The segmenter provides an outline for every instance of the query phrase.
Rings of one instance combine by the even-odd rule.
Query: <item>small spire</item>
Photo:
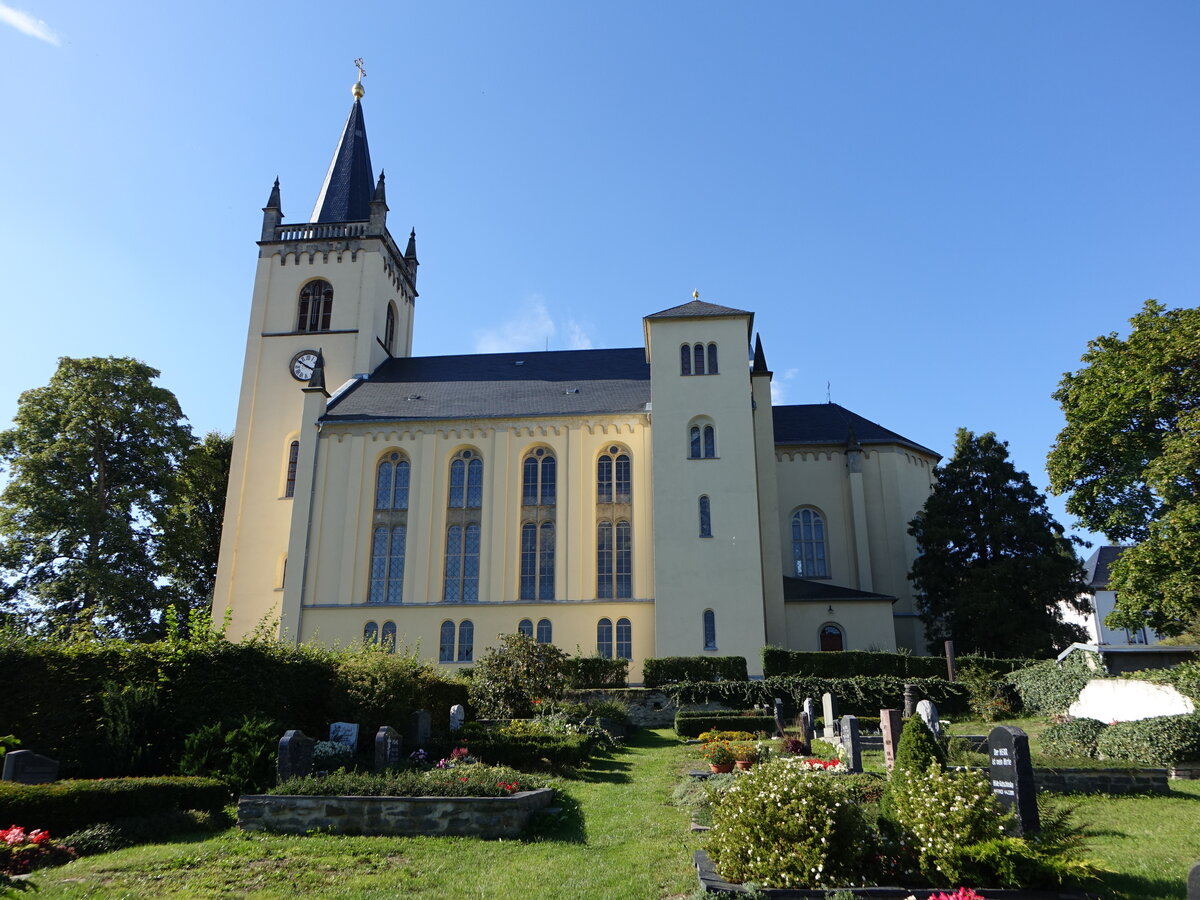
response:
[[[325,379],[323,349],[318,349],[317,354],[317,359],[314,365],[313,372],[308,382],[307,387],[311,389],[316,389],[325,390]]]
[[[281,206],[280,187],[279,177],[276,177],[266,205],[263,209],[280,210]]]
[[[752,372],[756,374],[765,373],[770,373],[766,363],[760,334],[756,332],[755,341],[753,364]]]
[[[404,254],[406,259],[416,259],[416,247],[415,226],[410,232],[408,243]]]
[[[374,193],[373,201],[378,202],[386,202],[385,181],[385,175],[383,170],[381,170]]]

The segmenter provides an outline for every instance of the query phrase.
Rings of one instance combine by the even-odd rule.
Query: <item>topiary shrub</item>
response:
[[[1040,751],[1045,755],[1063,757],[1084,757],[1095,758],[1097,754],[1097,742],[1107,726],[1098,720],[1084,717],[1053,725],[1047,728],[1038,739]]]
[[[1144,765],[1168,767],[1180,762],[1200,759],[1200,714],[1194,713],[1186,715],[1157,717],[1113,724],[1105,728],[1097,740],[1096,751],[1099,758],[1123,760]]]
[[[528,717],[534,713],[534,701],[540,699],[561,699],[567,685],[566,655],[552,644],[537,643],[532,636],[521,634],[506,634],[501,637],[499,648],[489,648],[474,666],[474,673],[468,689],[470,701],[481,717],[494,719]]]
[[[589,657],[569,657],[566,662],[567,679],[569,688],[574,689],[624,688],[627,686],[629,660],[623,659],[610,659],[597,656]]]
[[[809,769],[799,757],[781,757],[759,765],[733,780],[727,791],[713,800],[712,823],[707,849],[724,877],[734,881],[751,881],[771,887],[820,887],[850,885],[860,876],[865,851],[872,843],[869,826],[849,784],[837,776]]]
[[[892,797],[894,792],[907,782],[910,777],[924,775],[932,765],[943,770],[946,765],[945,753],[933,734],[918,715],[904,720],[900,738],[896,745],[894,764],[889,780],[888,789],[881,801],[884,814],[890,817],[892,813]]]

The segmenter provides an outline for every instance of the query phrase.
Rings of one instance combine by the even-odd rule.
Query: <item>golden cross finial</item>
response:
[[[363,58],[357,58],[354,62],[354,64],[357,68],[359,73],[358,78],[358,82],[361,83],[362,79],[367,74],[363,63]]]
[[[698,290],[694,290],[692,293],[693,299],[694,299],[698,300],[700,295]]]

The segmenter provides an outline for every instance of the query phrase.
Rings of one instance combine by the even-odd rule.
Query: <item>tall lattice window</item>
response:
[[[614,444],[599,456],[597,464],[596,597],[601,598],[632,598],[632,488],[631,461],[628,451]]]
[[[319,279],[307,283],[300,291],[298,303],[298,317],[296,330],[302,332],[326,331],[330,329],[333,298],[333,287],[326,281]]]
[[[621,448],[614,445],[600,455],[597,465],[597,502],[601,504],[627,504],[631,502],[631,463],[629,454]]]
[[[711,512],[711,506],[710,499],[706,494],[699,497],[699,536],[703,538],[712,538]]]
[[[522,463],[522,493],[519,590],[521,600],[553,600],[555,595],[556,505],[556,460],[552,452],[539,446],[526,454]]]
[[[601,657],[607,659],[611,659],[613,655],[613,631],[611,619],[606,618],[602,618],[598,621],[597,628],[597,654]]]
[[[408,458],[397,451],[391,451],[378,463],[376,475],[369,596],[368,603],[401,603],[403,596],[410,469]]]
[[[441,624],[439,636],[439,662],[454,662],[455,640],[455,626],[452,621],[446,620]]]
[[[703,637],[705,650],[717,650],[715,612],[710,609],[706,609],[703,614]]]
[[[632,631],[630,619],[625,618],[618,618],[616,625],[616,657],[620,659],[632,660]]]
[[[825,528],[825,524],[820,513],[813,509],[803,508],[795,512],[792,517],[792,543],[795,574],[800,577],[815,578],[829,577]]]
[[[537,643],[546,644],[552,643],[552,625],[549,619],[543,618],[538,621],[536,636]]]
[[[464,449],[455,454],[451,461],[447,505],[447,521],[443,601],[472,601],[479,600],[479,564],[481,541],[481,517],[483,470],[483,462],[474,450]]]
[[[299,446],[299,440],[293,440],[289,445],[285,489],[285,497],[294,497],[295,492],[298,462]]]

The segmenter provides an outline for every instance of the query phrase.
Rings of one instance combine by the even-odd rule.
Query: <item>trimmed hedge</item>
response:
[[[668,693],[676,705],[718,702],[729,707],[740,708],[773,703],[774,697],[789,698],[798,708],[806,697],[818,701],[824,692],[831,692],[838,699],[840,715],[878,716],[880,708],[902,708],[905,683],[914,685],[919,698],[932,700],[945,716],[969,711],[970,694],[966,685],[937,678],[904,678],[893,676],[859,676],[851,678],[821,678],[806,676],[786,676],[743,682],[692,682],[672,685]]]
[[[773,733],[775,728],[774,716],[731,716],[716,713],[702,716],[675,718],[675,731],[680,738],[694,738],[707,731],[736,731]]]
[[[1095,758],[1097,754],[1097,742],[1107,726],[1099,720],[1084,717],[1049,726],[1037,740],[1042,753],[1048,756],[1065,757],[1084,757]]]
[[[174,811],[196,810],[213,814],[220,813],[232,797],[227,785],[218,779],[186,777],[164,777],[160,778],[123,778],[95,780],[66,780],[37,785],[28,785],[5,781],[0,782],[0,820],[63,834],[116,820],[150,816]]]
[[[595,740],[586,734],[572,734],[537,736],[529,735],[504,735],[490,730],[482,733],[476,732],[469,735],[465,742],[471,755],[488,764],[508,766],[522,771],[578,767],[590,760],[595,748]]]
[[[589,657],[569,657],[565,664],[569,688],[579,690],[588,689],[623,688],[627,687],[628,669],[629,661],[624,659],[608,659],[597,656]]]
[[[643,663],[643,682],[646,688],[655,688],[682,682],[747,681],[748,673],[746,658],[739,656],[697,656],[687,657],[646,658]]]
[[[793,651],[770,646],[762,648],[761,657],[765,677],[797,675],[828,678],[864,676],[892,676],[910,678],[944,678],[947,674],[945,657],[912,656],[908,654],[883,651],[843,651],[835,653],[816,651]],[[997,658],[972,655],[956,656],[956,668],[973,667],[999,676],[1034,663],[1038,660]]]
[[[1115,723],[1104,728],[1096,743],[1097,755],[1104,759],[1115,759],[1141,764],[1168,767],[1180,762],[1200,759],[1200,714],[1194,713],[1185,715],[1156,717],[1141,720]]]

